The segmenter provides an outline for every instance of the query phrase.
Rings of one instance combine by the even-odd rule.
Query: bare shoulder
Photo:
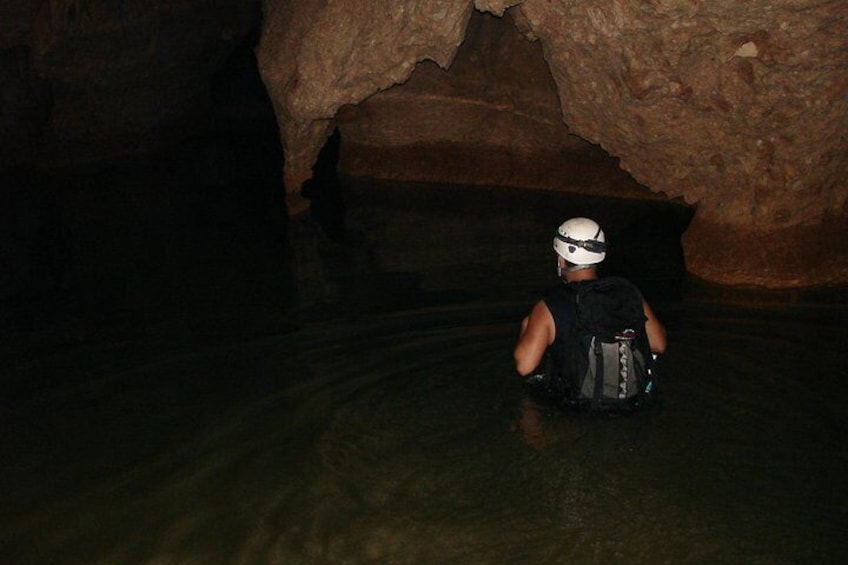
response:
[[[551,311],[543,299],[536,303],[531,312],[529,318],[529,325],[535,335],[542,337],[547,346],[554,340],[555,327],[554,320]]]
[[[549,308],[544,300],[539,300],[534,306],[531,312],[531,318],[538,317],[544,319],[550,319],[552,322],[552,315]]]
[[[554,340],[554,325],[553,318],[544,301],[540,301],[534,306],[522,327],[522,332],[514,351],[514,356],[517,370],[520,375],[526,376],[539,365],[546,349]]]

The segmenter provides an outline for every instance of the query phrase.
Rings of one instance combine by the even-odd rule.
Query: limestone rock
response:
[[[359,104],[343,106],[335,116],[344,138],[344,150],[339,167],[347,175],[397,180],[480,185],[485,184],[543,188],[579,186],[584,190],[602,191],[611,184],[608,171],[615,170],[615,165],[608,155],[583,139],[572,134],[562,119],[556,88],[538,42],[529,42],[513,24],[511,17],[500,18],[475,12],[469,21],[464,40],[448,70],[429,62],[420,63],[406,82],[375,94]],[[639,186],[627,175],[620,171],[620,191]]]
[[[333,125],[332,120],[343,105],[358,103],[374,93],[407,80],[418,62],[430,60],[442,67],[449,66],[464,35],[467,22],[473,9],[471,3],[452,0],[433,0],[426,2],[373,2],[369,0],[348,0],[344,2],[315,2],[307,0],[265,2],[262,38],[257,53],[260,71],[272,100],[282,132],[286,165],[285,183],[288,191],[296,191],[309,176],[312,165]]]
[[[473,8],[511,15],[526,38],[538,40],[554,82],[562,117],[569,132],[600,146],[621,160],[621,167],[646,186],[697,206],[697,213],[684,242],[691,273],[715,282],[779,287],[848,282],[848,230],[846,226],[848,145],[844,133],[848,123],[848,67],[846,43],[848,15],[841,0],[718,2],[702,3],[695,0],[601,1],[592,3],[548,0],[453,2],[414,0],[404,2],[265,0],[264,32],[258,52],[260,70],[273,100],[286,150],[286,186],[296,193],[343,105],[355,105],[408,79],[416,65],[428,59],[448,69],[462,40]],[[419,143],[438,141],[454,125],[446,121],[444,129],[421,131]]]

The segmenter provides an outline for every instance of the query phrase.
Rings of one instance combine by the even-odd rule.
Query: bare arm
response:
[[[643,310],[647,319],[645,325],[647,336],[650,344],[651,352],[655,354],[662,354],[666,348],[666,331],[663,325],[657,318],[648,303],[643,300]]]
[[[538,367],[548,346],[553,342],[555,335],[555,327],[552,315],[544,302],[540,301],[534,307],[529,315],[522,322],[520,336],[514,351],[514,356],[517,372],[522,376],[527,376]]]

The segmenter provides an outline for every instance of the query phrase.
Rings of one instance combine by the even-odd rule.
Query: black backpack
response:
[[[553,353],[556,372],[565,403],[596,411],[628,411],[644,405],[650,399],[655,386],[654,363],[645,329],[645,319],[641,294],[631,282],[619,277],[605,277],[567,285],[560,294],[560,300],[566,300],[570,311],[570,324],[564,328],[556,328],[564,334],[558,339],[559,345]]]

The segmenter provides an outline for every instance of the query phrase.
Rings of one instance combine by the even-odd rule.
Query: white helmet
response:
[[[560,225],[553,241],[553,247],[556,253],[570,263],[577,265],[592,265],[602,262],[605,258],[606,245],[604,232],[596,222],[587,218],[580,217],[570,219]]]

